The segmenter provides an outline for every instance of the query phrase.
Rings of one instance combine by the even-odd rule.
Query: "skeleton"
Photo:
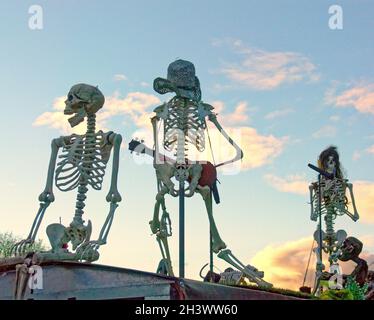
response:
[[[55,199],[53,192],[53,179],[57,188],[62,191],[70,191],[77,189],[75,212],[72,223],[67,227],[57,223],[47,226],[47,232],[52,248],[51,250],[42,254],[52,259],[96,261],[99,257],[98,250],[100,246],[106,244],[109,231],[113,221],[115,211],[121,199],[117,186],[120,147],[122,139],[121,135],[111,132],[96,131],[96,112],[103,106],[105,98],[98,88],[85,84],[77,84],[70,89],[65,104],[64,114],[73,116],[68,119],[71,127],[75,127],[87,117],[87,132],[82,135],[73,134],[69,136],[64,136],[52,140],[51,149],[52,147],[45,190],[39,195],[40,207],[27,238],[14,246],[12,250],[13,254],[18,255],[24,254],[28,247],[34,243],[39,228],[47,208]],[[105,200],[110,203],[109,213],[100,232],[98,240],[90,241],[92,227],[90,219],[86,225],[82,217],[84,213],[86,194],[90,187],[96,190],[101,190],[107,164],[113,147],[114,148],[112,174],[110,189]],[[66,247],[70,241],[75,252],[69,252]],[[58,157],[59,149],[63,151]]]
[[[315,250],[317,258],[316,273],[316,280],[315,289],[316,291],[319,279],[325,267],[321,260],[321,254],[320,250],[328,254],[331,271],[333,269],[337,270],[339,257],[341,253],[341,248],[347,236],[346,230],[334,230],[334,224],[337,216],[348,215],[353,221],[357,221],[359,217],[357,210],[353,193],[353,185],[347,181],[349,179],[344,179],[340,167],[339,156],[335,147],[329,147],[320,154],[319,161],[319,168],[332,175],[333,179],[329,179],[321,174],[320,185],[316,181],[309,186],[310,193],[311,213],[311,220],[316,221],[320,213],[324,217],[325,225],[325,231],[322,230],[322,238],[320,237],[319,226],[314,234],[314,238],[318,245]],[[348,200],[346,196],[346,191],[348,187],[353,209],[353,215],[348,209]]]
[[[154,110],[156,114],[152,119],[154,144],[155,148],[154,166],[156,173],[158,189],[153,218],[150,222],[151,231],[156,234],[163,258],[160,263],[159,268],[169,275],[173,274],[167,238],[171,235],[171,226],[170,217],[165,204],[165,195],[169,194],[174,197],[179,196],[179,190],[175,190],[175,185],[172,180],[173,176],[178,181],[189,181],[185,196],[192,197],[196,192],[202,196],[207,210],[212,238],[212,250],[219,257],[238,269],[251,281],[261,286],[272,286],[263,280],[264,273],[249,265],[247,267],[237,259],[226,246],[220,236],[213,217],[212,206],[212,195],[211,186],[203,186],[198,184],[203,170],[203,165],[199,163],[193,163],[188,160],[188,146],[193,145],[201,153],[205,147],[204,131],[207,127],[206,119],[212,122],[229,143],[236,149],[237,153],[233,159],[216,165],[216,167],[239,160],[243,157],[242,151],[232,139],[226,133],[218,122],[212,106],[201,101],[201,94],[199,81],[195,74],[195,67],[190,61],[178,60],[168,65],[168,79],[157,78],[154,82],[154,89],[159,93],[164,94],[171,91],[176,94],[169,102],[165,103]],[[166,150],[173,151],[176,158],[175,161],[164,161],[160,158],[158,140],[158,125],[161,120],[164,125],[164,134],[163,145]],[[163,212],[160,221],[160,206]]]

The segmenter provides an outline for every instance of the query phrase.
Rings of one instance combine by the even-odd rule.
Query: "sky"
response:
[[[374,84],[373,1],[289,1],[194,1],[177,2],[168,0],[150,1],[78,1],[4,0],[2,4],[0,66],[2,113],[0,120],[3,154],[0,170],[3,182],[0,186],[1,202],[1,232],[10,231],[22,237],[27,235],[38,208],[38,196],[44,188],[52,138],[84,132],[84,124],[71,130],[63,111],[67,91],[76,83],[96,84],[106,97],[106,103],[97,115],[99,129],[115,131],[123,136],[118,187],[123,199],[116,213],[107,244],[102,247],[99,263],[155,272],[161,257],[157,243],[149,227],[157,190],[155,173],[149,158],[129,153],[127,143],[135,136],[151,148],[150,120],[154,108],[171,98],[170,94],[163,96],[152,90],[153,79],[166,76],[167,66],[178,58],[194,62],[201,85],[203,101],[214,106],[218,120],[244,151],[243,161],[219,170],[221,203],[214,206],[214,216],[222,238],[235,255],[245,264],[250,263],[265,271],[265,279],[281,287],[298,288],[302,283],[316,224],[310,220],[308,185],[317,178],[306,164],[315,163],[320,152],[329,145],[337,145],[347,177],[353,184],[360,220],[355,223],[346,216],[337,218],[336,227],[345,229],[348,234],[364,240],[364,254],[371,261],[374,250],[374,173],[372,167],[374,156]],[[209,226],[204,204],[200,195],[186,200],[186,277],[196,279],[201,267],[209,261]],[[63,193],[55,188],[55,202],[49,207],[38,235],[47,244],[46,225],[59,221],[68,226],[74,214],[75,192]],[[111,167],[109,164],[102,191],[89,190],[84,219],[93,221],[93,240],[97,236],[109,210],[105,197],[109,189]],[[168,196],[166,203],[172,221],[173,235],[169,240],[174,268],[178,275],[178,199]],[[234,153],[212,126],[210,132],[215,161],[229,159]],[[229,265],[215,258],[217,270],[223,270]],[[336,11],[328,9],[337,4],[341,14],[336,21]],[[42,9],[35,26],[35,8]],[[210,160],[211,153],[208,147],[204,155]],[[313,274],[310,270],[307,280],[311,284]],[[312,257],[311,270],[316,261]]]

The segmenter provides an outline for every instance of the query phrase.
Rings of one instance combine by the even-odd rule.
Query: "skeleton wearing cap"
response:
[[[150,224],[152,232],[156,234],[163,258],[160,262],[164,263],[162,270],[169,275],[173,274],[167,237],[171,236],[170,218],[165,205],[165,195],[169,194],[174,197],[179,196],[179,190],[176,190],[172,178],[189,182],[185,195],[187,197],[192,197],[196,192],[202,196],[207,210],[212,238],[212,250],[219,257],[238,269],[251,281],[261,286],[272,286],[263,280],[264,273],[253,267],[242,263],[233,255],[219,235],[213,216],[212,207],[212,192],[217,203],[217,197],[214,191],[216,177],[209,182],[204,175],[212,166],[216,175],[215,168],[242,159],[243,155],[242,150],[227,134],[218,122],[212,106],[201,101],[200,81],[195,74],[195,67],[191,62],[183,60],[177,60],[169,65],[167,73],[167,79],[159,78],[154,79],[154,90],[160,94],[175,93],[174,97],[154,110],[156,114],[152,119],[155,152],[154,163],[158,186],[153,218]],[[200,152],[204,151],[205,145],[205,131],[207,127],[206,120],[211,121],[228,142],[237,150],[234,158],[214,166],[209,163],[204,164],[197,162],[192,163],[188,158],[188,146],[192,145]],[[158,127],[161,120],[163,124],[163,146],[166,150],[174,153],[175,160],[164,161],[160,157],[159,148]],[[161,206],[163,212],[161,218],[159,216]]]

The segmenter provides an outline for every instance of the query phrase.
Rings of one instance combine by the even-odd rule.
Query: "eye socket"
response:
[[[72,101],[73,99],[74,98],[72,94],[69,94],[68,97],[68,101]]]

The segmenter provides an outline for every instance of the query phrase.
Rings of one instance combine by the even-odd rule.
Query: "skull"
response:
[[[105,100],[104,96],[98,88],[90,85],[84,84],[75,84],[70,90],[65,101],[65,106],[64,115],[75,115],[68,120],[72,128],[73,127],[84,121],[84,117],[88,114],[96,113],[103,105]]]
[[[330,173],[335,174],[336,170],[336,163],[335,159],[333,155],[330,155],[326,161],[325,162],[324,167],[325,167],[327,172]]]
[[[354,237],[348,237],[343,243],[341,250],[342,253],[338,260],[344,261],[348,261],[358,257],[361,252],[363,247],[363,243],[361,241]]]

